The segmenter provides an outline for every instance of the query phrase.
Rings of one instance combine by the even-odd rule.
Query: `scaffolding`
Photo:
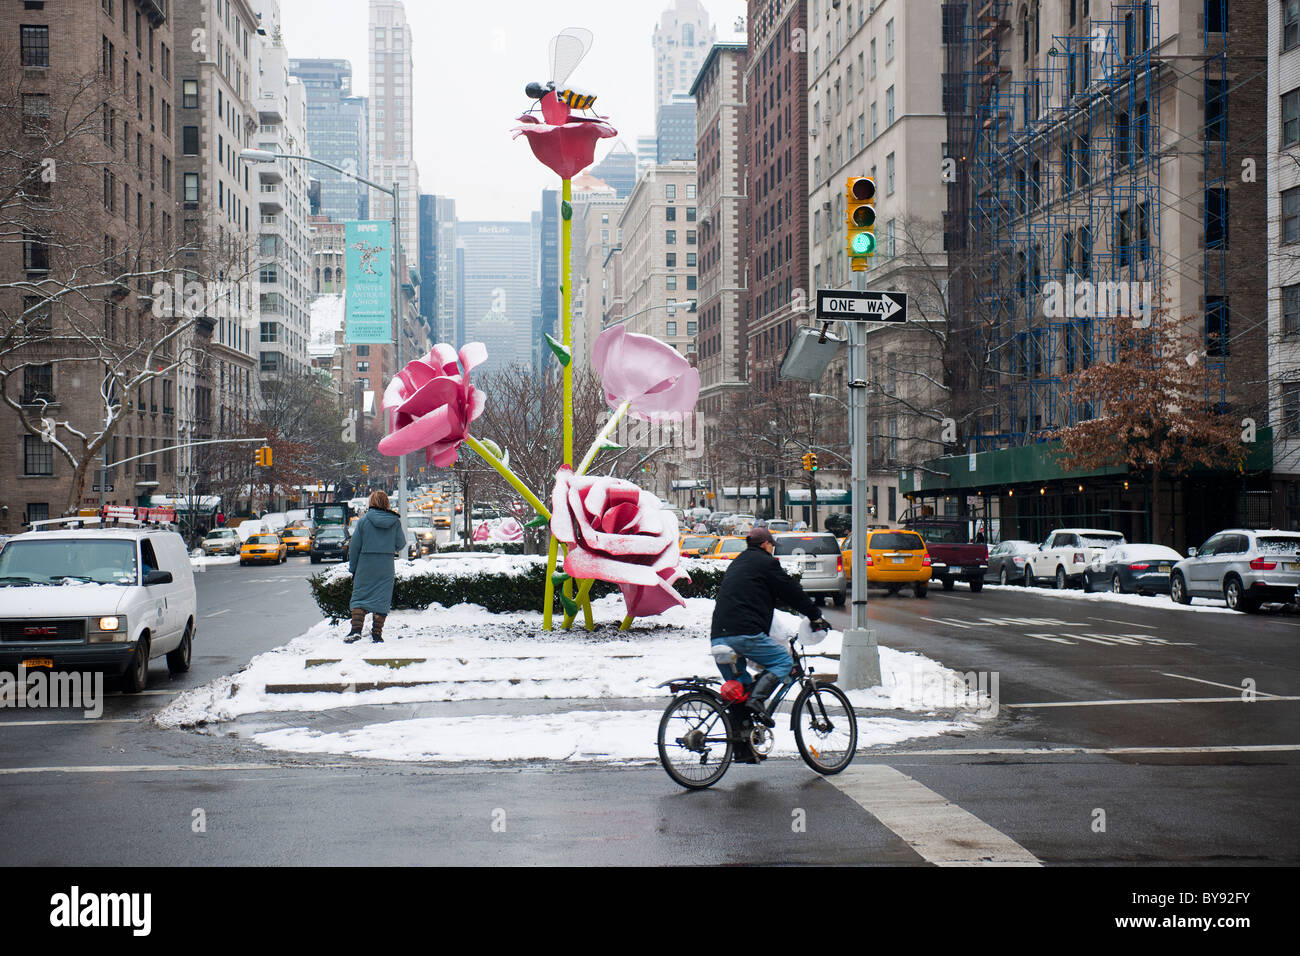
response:
[[[1154,54],[1159,45],[1159,11],[1152,2],[1114,2],[1094,17],[1079,16],[1065,34],[1041,35],[1029,4],[994,0],[944,3],[945,96],[950,155],[963,158],[949,192],[949,249],[965,251],[965,276],[952,291],[963,326],[954,331],[976,341],[970,353],[988,356],[989,366],[976,389],[990,400],[968,431],[969,452],[1040,441],[1052,430],[1093,416],[1096,410],[1072,397],[1065,377],[1102,355],[1113,361],[1116,344],[1096,314],[1076,315],[1073,303],[1081,282],[1109,291],[1107,307],[1115,309],[1114,290],[1149,289],[1152,309],[1161,303],[1160,91],[1169,71]],[[1226,176],[1226,143],[1224,147],[1219,173]],[[1047,309],[1051,294],[1061,309]]]

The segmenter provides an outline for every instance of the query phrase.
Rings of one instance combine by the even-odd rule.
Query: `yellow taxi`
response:
[[[437,529],[451,529],[451,519],[448,514],[439,512],[433,516],[433,526]]]
[[[868,586],[887,588],[890,594],[895,594],[909,585],[918,599],[926,596],[932,569],[926,545],[920,535],[912,531],[892,529],[879,529],[868,531],[866,560]]]
[[[258,562],[273,563],[283,563],[287,557],[287,549],[283,539],[277,534],[258,534],[250,536],[243,544],[240,551],[240,565]]]
[[[706,559],[717,560],[731,560],[746,550],[746,539],[742,537],[727,536],[719,539],[710,550],[701,556]]]
[[[843,565],[845,574],[846,582],[852,581],[852,541],[851,536],[846,536],[839,539],[839,543],[843,559]]]
[[[701,534],[682,534],[679,540],[679,549],[682,556],[695,557],[703,557],[715,546],[718,540],[717,536]]]
[[[304,525],[294,525],[284,529],[280,535],[289,553],[310,553],[311,547],[311,529]]]

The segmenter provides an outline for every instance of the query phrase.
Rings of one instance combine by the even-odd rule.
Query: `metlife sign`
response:
[[[881,291],[827,290],[818,290],[816,316],[819,321],[861,321],[906,322],[907,298],[905,293]]]

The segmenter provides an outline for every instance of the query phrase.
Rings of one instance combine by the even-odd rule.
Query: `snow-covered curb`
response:
[[[199,570],[214,566],[238,564],[240,559],[238,555],[205,556],[201,555],[197,556],[191,556],[190,561],[192,567]]]

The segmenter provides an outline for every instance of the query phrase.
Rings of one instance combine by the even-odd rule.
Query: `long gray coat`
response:
[[[353,577],[351,608],[360,608],[375,614],[388,614],[391,607],[395,576],[394,572],[395,554],[406,546],[399,516],[392,511],[372,508],[359,519],[351,539],[349,553],[349,567]]]

